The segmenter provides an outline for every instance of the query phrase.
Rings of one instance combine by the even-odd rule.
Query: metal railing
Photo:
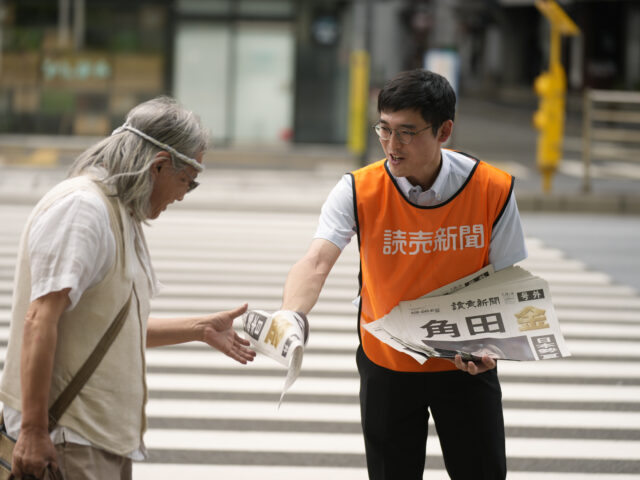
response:
[[[595,162],[613,162],[628,163],[633,162],[640,165],[640,92],[603,90],[585,90],[583,102],[583,149],[582,153],[584,170],[583,183],[583,190],[586,194],[591,191],[592,168]]]

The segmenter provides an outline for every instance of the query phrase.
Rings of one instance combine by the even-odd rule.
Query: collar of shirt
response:
[[[451,169],[451,161],[448,155],[442,152],[442,163],[440,171],[433,184],[428,190],[424,191],[420,185],[413,185],[408,181],[406,177],[394,177],[404,196],[412,203],[422,206],[429,206],[438,204],[447,199],[451,194],[448,187],[448,181],[450,177]]]

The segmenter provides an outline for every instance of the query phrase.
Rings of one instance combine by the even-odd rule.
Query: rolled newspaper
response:
[[[275,360],[288,369],[285,381],[278,405],[279,409],[286,392],[291,387],[298,377],[301,370],[304,348],[308,341],[309,333],[309,325],[305,313],[288,310],[277,311],[272,314],[259,310],[249,310],[242,317],[245,336],[250,342],[253,349],[257,352],[265,355]]]

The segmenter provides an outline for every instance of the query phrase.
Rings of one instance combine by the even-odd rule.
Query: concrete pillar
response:
[[[371,77],[372,85],[380,85],[400,71],[405,69],[404,61],[407,41],[407,35],[400,21],[402,2],[395,1],[391,2],[379,2],[375,4],[372,14],[371,35]]]
[[[458,24],[455,10],[458,5],[458,0],[436,0],[434,15],[435,19],[429,46],[436,48],[456,48],[458,36]]]
[[[638,89],[640,86],[640,5],[634,3],[628,5],[626,34],[627,32],[626,49],[626,61],[625,84],[628,89]]]

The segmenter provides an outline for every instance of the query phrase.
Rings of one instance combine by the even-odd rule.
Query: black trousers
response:
[[[361,381],[360,390],[361,418],[364,436],[368,471],[370,480],[418,480],[423,478],[429,415],[433,416],[448,474],[452,480],[504,480],[506,476],[505,438],[500,386],[496,370],[473,376],[459,370],[428,373],[396,372],[376,365],[367,358],[360,345],[357,352],[357,363]]]

